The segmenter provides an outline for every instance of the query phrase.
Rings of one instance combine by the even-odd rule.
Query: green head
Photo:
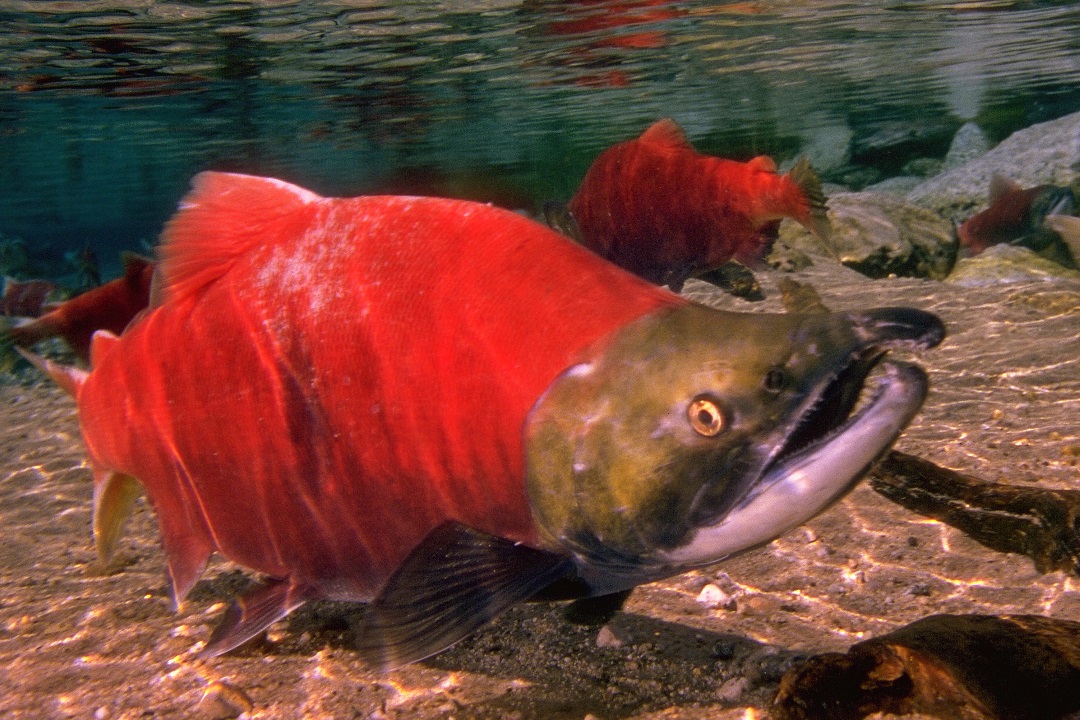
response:
[[[940,341],[944,330],[935,316],[911,309],[881,309],[860,314],[782,315],[727,313],[694,304],[654,313],[628,325],[590,350],[584,360],[559,376],[531,411],[526,430],[527,488],[534,515],[551,546],[574,556],[580,576],[595,594],[611,592],[708,563],[764,543],[805,521],[840,497],[887,450],[920,406],[926,391],[925,375],[911,365],[889,364],[876,398],[850,419],[868,374],[888,347],[903,343],[930,346]]]

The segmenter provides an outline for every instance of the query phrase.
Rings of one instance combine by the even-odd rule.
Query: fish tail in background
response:
[[[14,326],[2,334],[6,337],[2,342],[9,342],[19,347],[29,348],[44,340],[58,336],[61,332],[61,328],[54,315],[50,314]]]
[[[821,239],[826,240],[831,236],[831,226],[827,216],[827,204],[820,179],[807,156],[801,156],[790,171],[787,176],[802,192],[805,196],[808,208],[808,214],[806,218],[798,218],[801,223]]]
[[[17,319],[10,316],[0,316],[0,373],[5,373],[11,371],[15,366],[18,356],[16,353],[16,348],[17,344],[12,337],[12,330],[17,327]]]

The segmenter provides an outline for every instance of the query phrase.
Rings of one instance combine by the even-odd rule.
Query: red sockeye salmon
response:
[[[727,313],[694,304],[619,269],[540,224],[505,210],[460,200],[387,196],[329,199],[277,179],[203,172],[162,234],[159,273],[151,306],[120,335],[95,333],[89,372],[33,359],[74,395],[94,477],[94,530],[98,553],[107,562],[134,500],[144,490],[159,519],[173,596],[181,602],[214,551],[269,578],[230,607],[204,651],[212,655],[236,647],[311,598],[369,602],[357,651],[383,669],[426,657],[449,646],[516,602],[533,598],[615,597],[637,585],[762,545],[832,504],[885,452],[916,412],[926,391],[925,374],[912,364],[880,360],[891,345],[931,346],[944,335],[937,317],[911,308],[886,308],[851,314],[777,315]],[[873,366],[880,368],[873,397],[852,413]]]
[[[1026,189],[1003,176],[993,176],[989,193],[990,206],[969,218],[957,228],[959,243],[973,256],[993,245],[1005,243],[1026,247],[1049,259],[1071,268],[1080,266],[1080,241],[1074,216],[1080,206],[1077,199],[1077,188],[1066,186],[1041,185]]]
[[[679,291],[686,279],[711,271],[733,259],[749,265],[760,261],[771,248],[781,218],[791,217],[824,238],[829,232],[820,182],[805,157],[786,175],[777,174],[775,161],[763,155],[744,163],[701,154],[692,147],[682,129],[669,118],[654,123],[637,138],[609,147],[594,160],[567,208],[572,219],[560,221],[554,211],[548,216],[553,225],[570,225],[568,234],[601,256],[646,279]]]

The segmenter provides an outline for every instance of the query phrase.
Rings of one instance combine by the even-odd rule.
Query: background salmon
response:
[[[358,648],[375,666],[390,667],[440,652],[511,605],[528,598],[623,597],[632,587],[759,546],[818,513],[845,493],[892,443],[918,410],[927,389],[925,373],[908,363],[885,362],[877,392],[853,414],[863,383],[890,346],[933,346],[945,332],[936,317],[916,310],[892,307],[855,314],[772,315],[728,313],[696,305],[625,272],[537,223],[497,208],[459,200],[388,196],[330,199],[270,178],[204,172],[165,229],[150,307],[118,337],[104,330],[93,335],[90,372],[34,359],[75,397],[94,478],[94,533],[100,559],[107,563],[133,503],[144,488],[158,516],[174,598],[184,599],[214,551],[268,578],[229,608],[205,648],[212,655],[238,646],[310,599],[370,601]]]
[[[772,245],[780,219],[790,216],[824,238],[829,233],[820,181],[804,157],[788,175],[777,175],[775,163],[765,155],[743,163],[696,153],[680,127],[668,118],[651,125],[639,138],[613,146],[596,158],[569,204],[569,211],[577,225],[579,240],[593,251],[653,283],[668,285],[677,292],[687,278],[716,269],[731,258],[748,264],[761,260]]]
[[[1077,199],[1077,188],[1066,186],[1041,185],[1026,189],[1005,177],[995,176],[992,180],[989,192],[990,206],[968,219],[956,229],[960,243],[970,254],[975,255],[996,244],[1008,243],[1026,247],[1055,262],[1074,268],[1078,266],[1078,257],[1074,249],[1076,232],[1069,232],[1070,222],[1067,218],[1074,216],[1080,206]]]
[[[79,357],[85,360],[89,358],[91,339],[94,332],[101,329],[117,334],[121,333],[135,316],[147,307],[155,265],[152,261],[134,254],[126,254],[123,259],[125,275],[75,296],[33,320],[10,328],[6,338],[0,339],[0,344],[6,341],[22,347],[29,347],[48,338],[61,337]]]

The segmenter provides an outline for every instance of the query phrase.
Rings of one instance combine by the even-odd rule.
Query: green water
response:
[[[1080,109],[1080,6],[1071,2],[693,2],[510,2],[506,0],[449,0],[444,2],[300,1],[235,2],[37,1],[0,3],[0,236],[22,238],[34,254],[55,259],[68,249],[92,246],[108,269],[118,250],[151,243],[196,171],[214,168],[279,176],[327,194],[398,192],[453,194],[534,210],[545,200],[570,195],[596,153],[609,144],[635,135],[656,118],[670,115],[682,123],[699,149],[738,158],[765,152],[782,160],[804,152],[833,180],[894,175],[912,158],[943,155],[960,124],[975,120],[995,141],[1021,127]]]

